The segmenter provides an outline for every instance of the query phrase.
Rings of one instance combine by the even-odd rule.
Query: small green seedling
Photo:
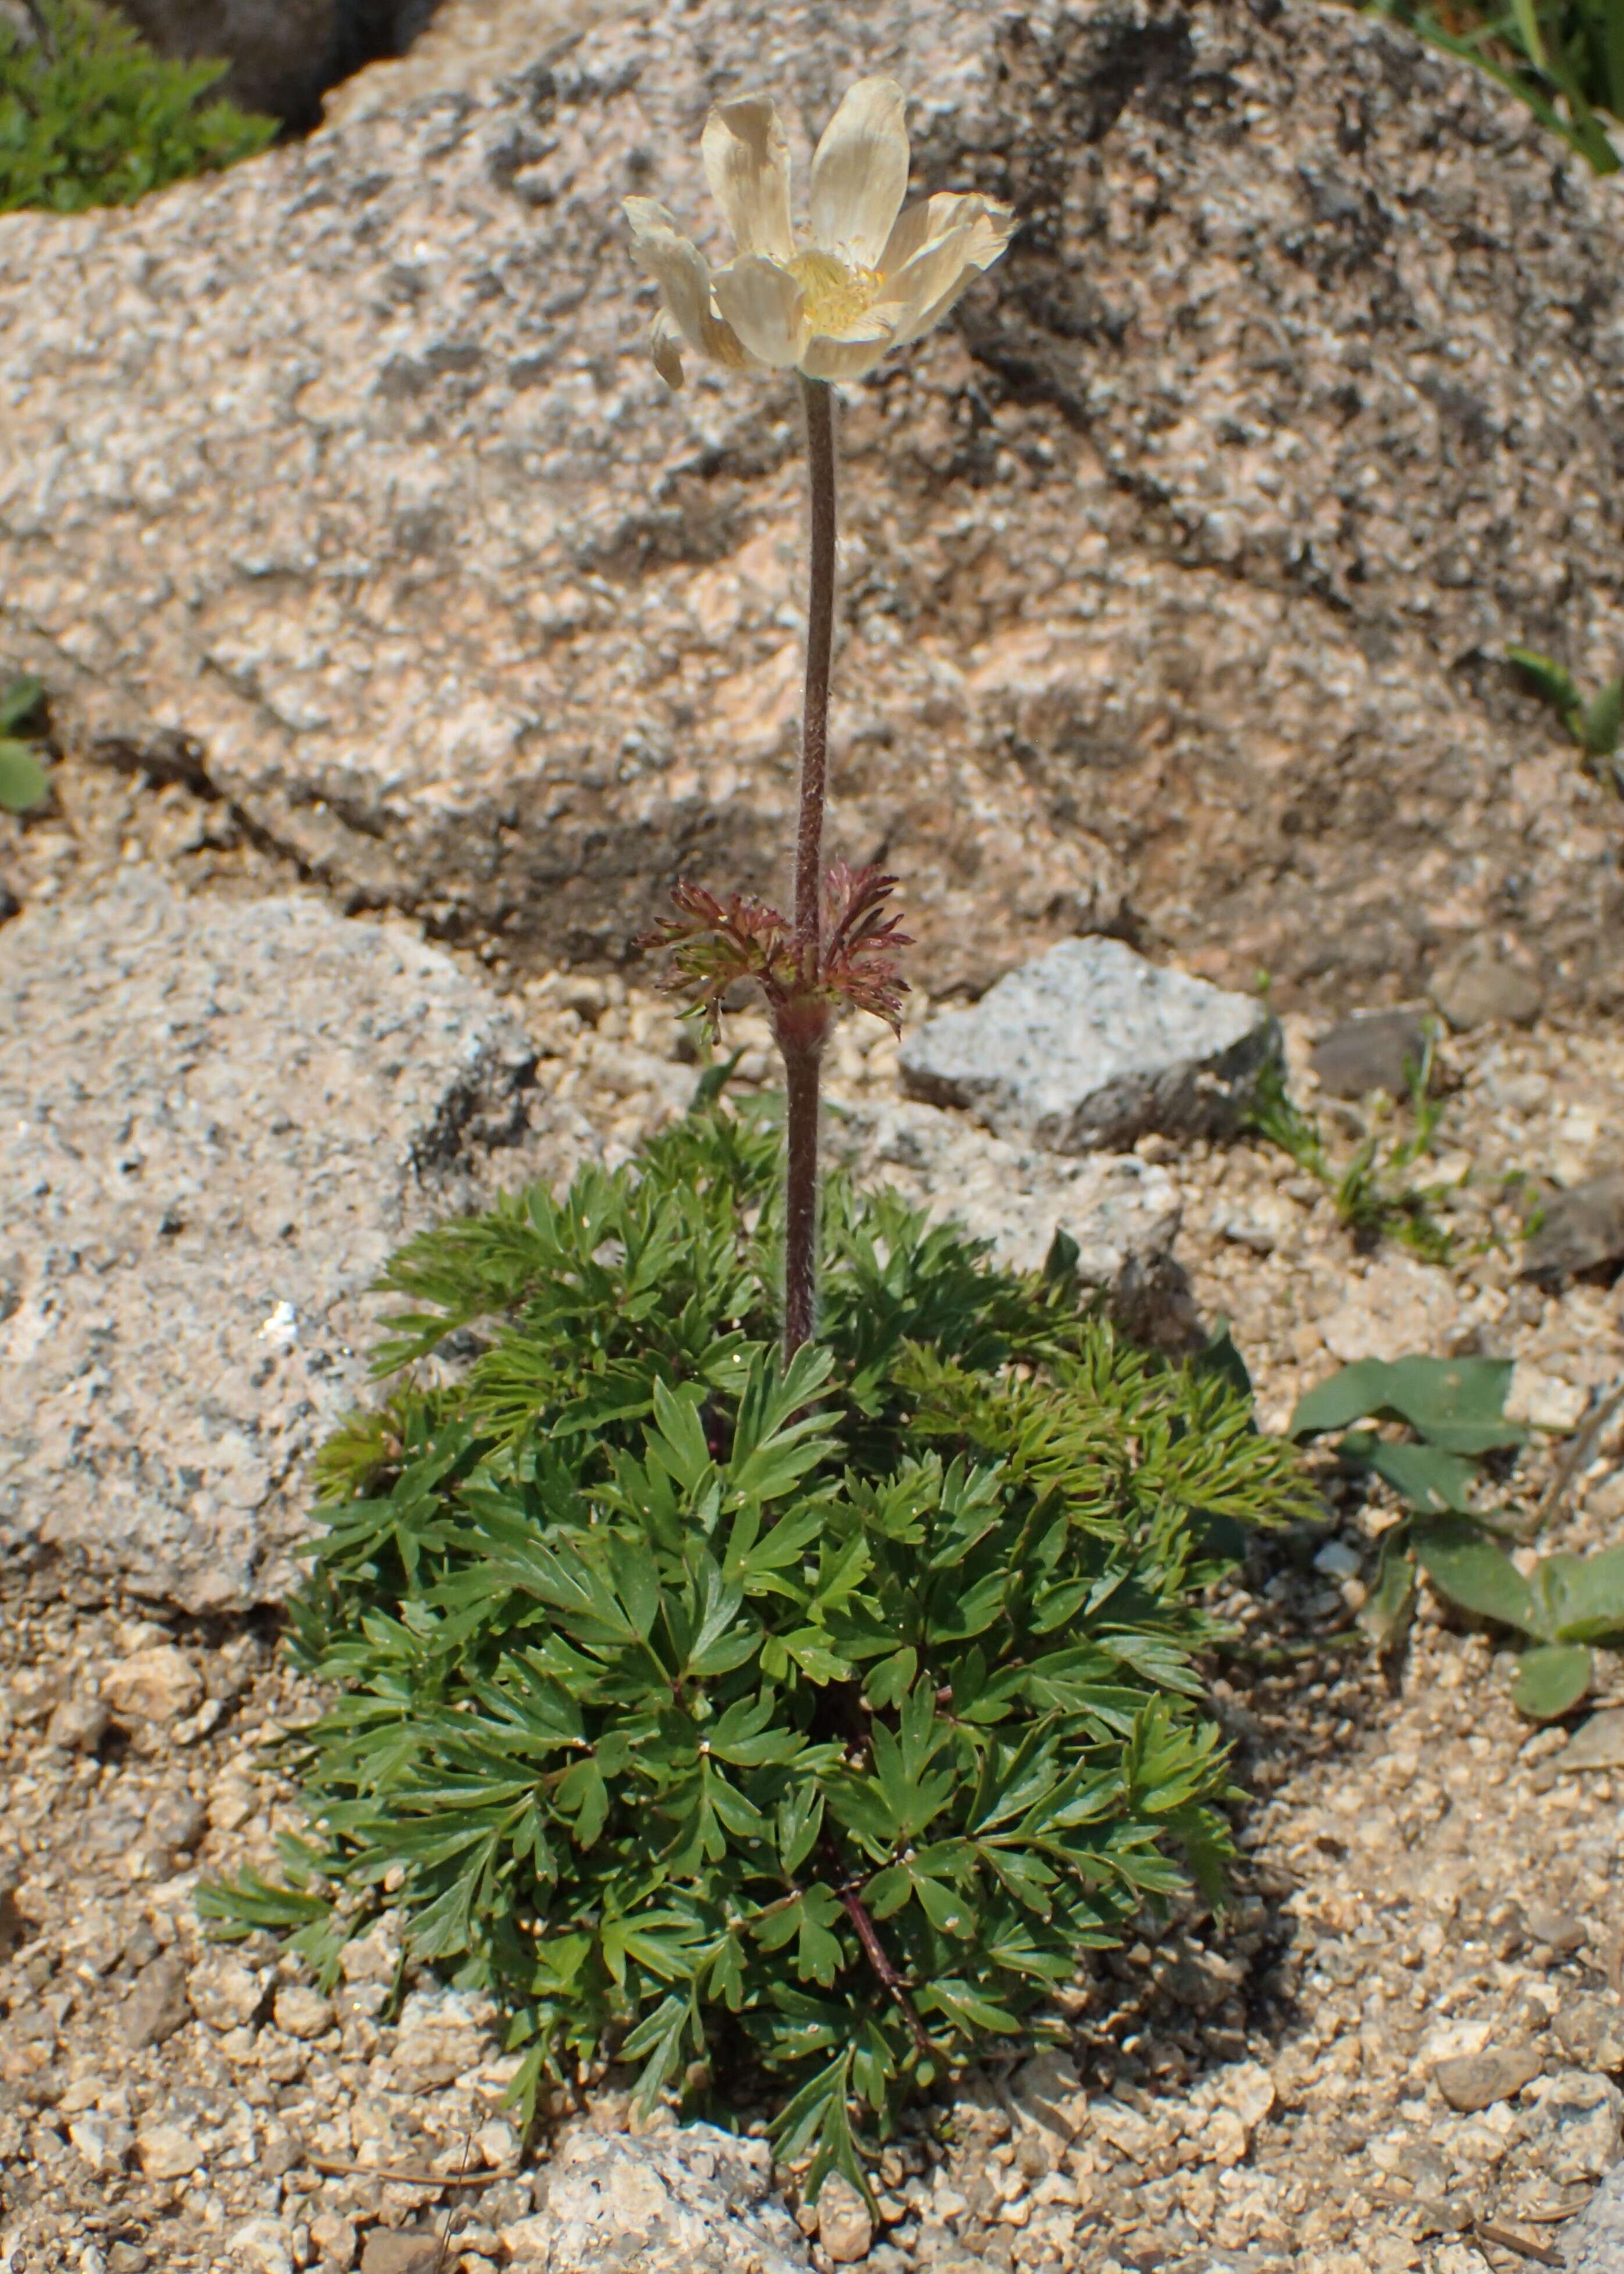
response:
[[[31,747],[20,734],[39,720],[43,706],[43,687],[37,679],[25,677],[15,680],[0,691],[0,810],[21,815],[46,803],[50,794],[49,776]]]
[[[1586,702],[1568,672],[1552,659],[1537,651],[1515,646],[1507,651],[1507,660],[1514,664],[1538,693],[1558,712],[1569,736],[1582,753],[1583,771],[1624,796],[1624,760],[1620,752],[1620,735],[1624,731],[1624,676],[1611,681]]]
[[[1286,1434],[1298,1442],[1342,1431],[1335,1449],[1345,1465],[1387,1481],[1403,1504],[1407,1514],[1384,1534],[1378,1577],[1360,1616],[1360,1626],[1380,1647],[1388,1646],[1402,1632],[1413,1608],[1417,1568],[1459,1608],[1523,1633],[1534,1645],[1522,1654],[1513,1694],[1519,1709],[1536,1720],[1549,1720],[1568,1712],[1589,1690],[1594,1675],[1592,1645],[1624,1642],[1624,1547],[1583,1557],[1567,1553],[1545,1556],[1526,1577],[1492,1534],[1507,1527],[1502,1513],[1480,1506],[1485,1457],[1523,1443],[1527,1432],[1503,1413],[1513,1368],[1508,1359],[1411,1358],[1395,1361],[1367,1360],[1347,1367],[1303,1397],[1293,1413]],[[1406,1425],[1413,1434],[1402,1440],[1350,1425],[1379,1419]]]
[[[1320,1123],[1290,1099],[1280,1065],[1271,1061],[1259,1074],[1249,1125],[1327,1190],[1341,1224],[1370,1243],[1389,1237],[1428,1261],[1447,1263],[1455,1252],[1452,1237],[1435,1212],[1447,1187],[1440,1184],[1411,1184],[1408,1173],[1432,1150],[1441,1107],[1431,1093],[1436,1033],[1430,1034],[1421,1062],[1407,1065],[1411,1120],[1409,1133],[1387,1136],[1379,1122],[1344,1163],[1334,1162]]]

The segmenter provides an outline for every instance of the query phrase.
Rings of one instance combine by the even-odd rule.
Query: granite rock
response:
[[[915,187],[979,186],[1014,203],[1021,231],[951,323],[849,391],[831,849],[898,869],[932,983],[980,986],[1056,938],[1132,915],[1155,952],[1234,986],[1268,968],[1282,1004],[1401,997],[1479,936],[1538,967],[1556,1002],[1617,1000],[1618,806],[1583,776],[1551,716],[1492,659],[1517,640],[1559,649],[1582,681],[1609,674],[1624,644],[1624,598],[1569,564],[1618,557],[1624,524],[1613,443],[1624,421],[1624,206],[1485,76],[1351,9],[1128,0],[987,8],[981,0],[659,0],[636,10],[558,0],[452,0],[411,55],[350,80],[311,138],[127,209],[0,222],[0,655],[45,675],[64,749],[194,783],[350,905],[390,904],[500,942],[521,962],[622,957],[679,872],[776,889],[793,788],[801,630],[802,468],[791,389],[707,372],[672,399],[646,360],[650,290],[626,252],[619,198],[652,191],[711,241],[696,144],[707,103],[748,84],[776,88],[800,154],[855,71],[892,71],[914,91]]]
[[[738,2138],[705,2124],[640,2136],[608,2135],[582,2127],[562,2140],[538,2180],[539,2210],[503,2231],[510,2263],[536,2274],[805,2274],[811,2265],[804,2239],[771,2190],[771,2154],[765,2142]]]
[[[1230,1133],[1240,1120],[1263,1065],[1281,1050],[1278,1023],[1262,1003],[1151,963],[1119,940],[1066,940],[1003,979],[973,1006],[940,1013],[906,1036],[899,1064],[905,1085],[917,1098],[971,1110],[999,1136],[1021,1136],[1062,1154],[1127,1148],[1149,1133],[1184,1138]]]
[[[286,1551],[301,1525],[304,1457],[364,1389],[372,1321],[363,1294],[395,1245],[421,1222],[488,1197],[491,1185],[568,1168],[594,1142],[568,1111],[550,1106],[534,1078],[535,1052],[487,990],[402,930],[344,920],[309,897],[240,903],[179,898],[153,877],[127,873],[102,900],[35,905],[17,921],[0,1008],[0,1182],[8,1196],[0,1243],[0,1544],[79,1553],[97,1571],[195,1611],[276,1599],[293,1575]],[[158,1644],[115,1671],[109,1702],[138,1715],[187,1712],[199,1682],[179,1652]]]

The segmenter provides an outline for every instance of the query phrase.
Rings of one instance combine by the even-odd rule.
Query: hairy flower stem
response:
[[[828,711],[835,598],[837,495],[832,392],[829,383],[801,376],[808,440],[810,514],[810,568],[794,898],[794,942],[801,972],[815,983],[821,964],[822,844],[826,794]],[[816,1312],[817,1159],[821,1059],[827,1024],[825,1017],[789,1027],[781,1021],[778,1037],[786,1073],[785,1355],[786,1361],[814,1333]]]

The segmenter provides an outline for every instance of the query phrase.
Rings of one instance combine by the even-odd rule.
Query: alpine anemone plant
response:
[[[1008,215],[973,197],[901,209],[909,161],[898,89],[868,79],[843,101],[814,161],[810,241],[793,235],[786,140],[771,103],[723,104],[704,130],[705,165],[740,251],[714,274],[657,207],[632,201],[635,243],[662,289],[655,353],[674,380],[680,341],[733,369],[798,370],[811,449],[811,605],[793,915],[685,882],[660,934],[695,1015],[712,1020],[741,979],[764,994],[787,1073],[787,1165],[765,1105],[725,1106],[720,1066],[702,1076],[692,1112],[617,1171],[586,1166],[561,1196],[538,1186],[409,1242],[380,1283],[397,1304],[377,1360],[395,1390],[325,1448],[309,1577],[289,1608],[295,1658],[329,1700],[286,1744],[309,1822],[275,1881],[254,1873],[199,1897],[222,1934],[282,1933],[333,1984],[350,1943],[389,1915],[403,1960],[491,1998],[504,2017],[520,2109],[624,2064],[644,2105],[707,2106],[725,2122],[763,2113],[809,2199],[832,2167],[855,2182],[906,2103],[940,2090],[989,2046],[1029,2044],[1087,1956],[1194,1878],[1214,1901],[1229,1844],[1229,1770],[1198,1662],[1220,1631],[1204,1601],[1253,1526],[1306,1512],[1296,1454],[1253,1427],[1244,1370],[1228,1341],[1189,1365],[1133,1349],[1084,1299],[1075,1242],[1058,1231],[1042,1271],[1006,1273],[966,1233],[817,1169],[818,1063],[834,1019],[851,1007],[897,1022],[901,986],[890,877],[823,862],[825,741],[836,555],[832,386],[933,323],[1008,240]]]
[[[653,326],[654,362],[671,387],[683,384],[682,346],[733,371],[796,371],[805,413],[809,480],[809,592],[793,919],[742,893],[725,899],[686,882],[651,943],[671,949],[671,987],[689,995],[715,1033],[723,998],[735,981],[756,981],[764,995],[786,1076],[784,1352],[789,1358],[815,1334],[817,1312],[817,1168],[822,1052],[836,1020],[847,1006],[870,1012],[898,1029],[904,983],[895,959],[910,942],[887,906],[897,879],[875,869],[823,868],[828,720],[836,582],[837,472],[833,382],[857,378],[942,320],[970,282],[1000,257],[1012,231],[1010,212],[976,194],[942,193],[904,207],[911,162],[902,88],[885,77],[866,77],[849,88],[819,142],[811,164],[808,230],[799,238],[793,225],[789,147],[776,104],[758,95],[716,105],[701,137],[705,176],[737,247],[733,262],[714,270],[663,206],[645,197],[625,200],[635,255],[658,284],[662,304]]]

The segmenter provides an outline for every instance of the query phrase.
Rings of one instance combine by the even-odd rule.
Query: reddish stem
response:
[[[802,376],[801,382],[807,425],[810,516],[810,568],[794,898],[794,940],[802,986],[810,992],[822,982],[822,844],[827,778],[827,727],[836,583],[837,492],[832,393],[829,384]],[[804,1031],[778,1034],[786,1074],[785,1357],[786,1363],[816,1330],[817,1168],[821,1058],[827,1016],[793,1022]]]
[[[826,1859],[839,1875],[834,1891],[853,1925],[870,1967],[904,2018],[921,2057],[933,2059],[936,2051],[902,1979],[884,1949],[874,1923],[854,1886],[839,1871],[839,1858],[831,1844],[825,1841],[823,1850]]]

